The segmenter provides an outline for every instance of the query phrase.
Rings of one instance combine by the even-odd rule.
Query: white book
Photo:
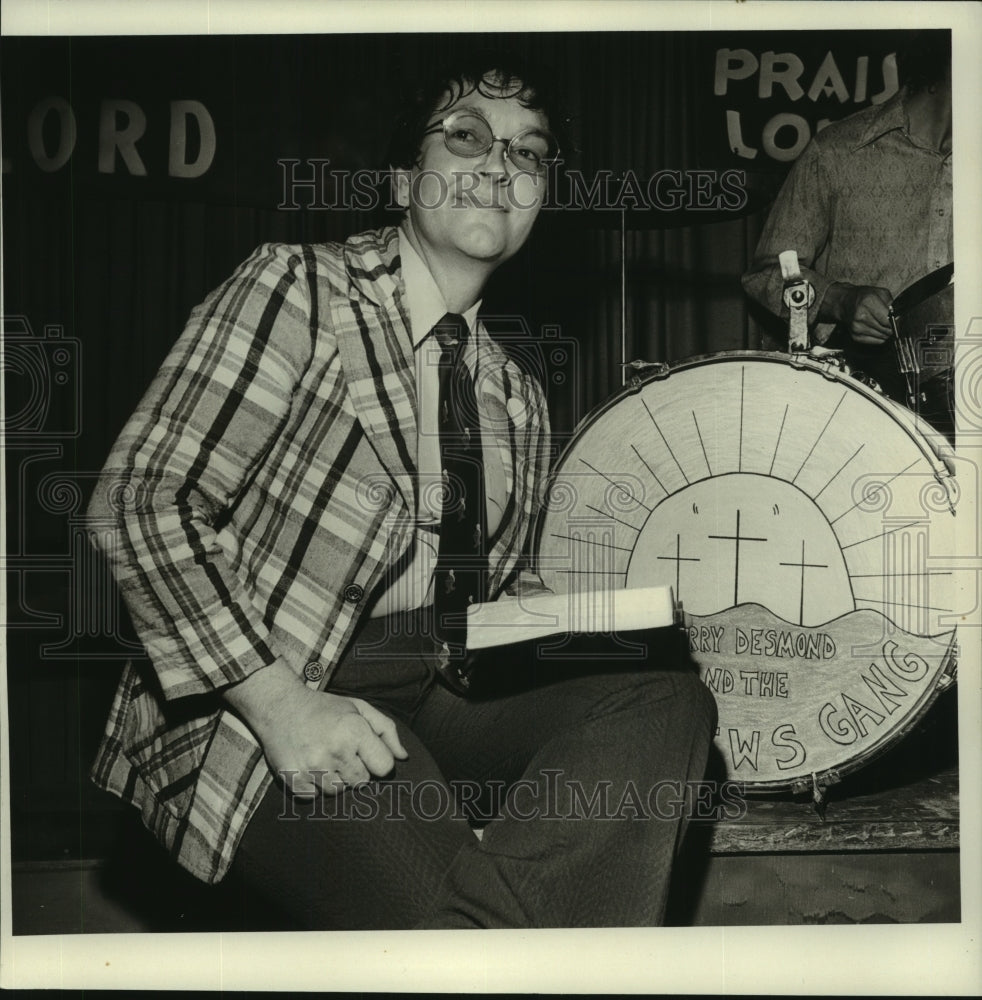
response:
[[[566,633],[620,633],[641,629],[657,628],[672,625],[674,621],[674,598],[671,586],[653,586],[634,589],[591,591],[574,594],[539,594],[521,597],[505,597],[497,601],[477,604],[468,609],[468,649],[479,649]]]

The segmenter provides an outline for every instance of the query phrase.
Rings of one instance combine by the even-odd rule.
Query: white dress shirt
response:
[[[442,350],[431,330],[449,311],[439,289],[424,262],[400,229],[400,257],[415,358],[418,414],[417,463],[420,501],[413,539],[407,552],[369,612],[371,618],[432,604],[432,578],[438,555],[442,484],[438,417],[439,376],[438,365]],[[503,469],[494,438],[482,419],[482,437],[488,528],[488,537],[492,536],[500,523],[506,501]],[[477,321],[479,301],[463,314],[470,336],[485,338],[487,334]]]

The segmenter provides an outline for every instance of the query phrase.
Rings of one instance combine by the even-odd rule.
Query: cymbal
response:
[[[901,316],[916,306],[940,292],[952,281],[954,266],[952,262],[925,275],[915,281],[904,289],[893,299],[892,310],[896,316]]]

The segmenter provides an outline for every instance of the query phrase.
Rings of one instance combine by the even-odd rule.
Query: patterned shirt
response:
[[[868,108],[820,131],[793,166],[771,211],[743,284],[746,292],[776,315],[787,318],[778,254],[789,249],[797,252],[802,273],[815,288],[815,301],[808,314],[813,338],[825,344],[835,327],[829,323],[817,323],[817,315],[829,285],[835,281],[886,288],[894,296],[918,278],[953,261],[952,182],[952,155],[922,144],[911,134],[903,89],[885,104]]]

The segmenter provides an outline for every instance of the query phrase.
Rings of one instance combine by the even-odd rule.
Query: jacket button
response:
[[[364,596],[364,588],[357,584],[353,584],[346,586],[343,592],[344,600],[349,603],[358,603]]]
[[[307,681],[313,682],[317,682],[321,680],[324,674],[324,667],[319,661],[313,660],[304,665],[304,676]]]

